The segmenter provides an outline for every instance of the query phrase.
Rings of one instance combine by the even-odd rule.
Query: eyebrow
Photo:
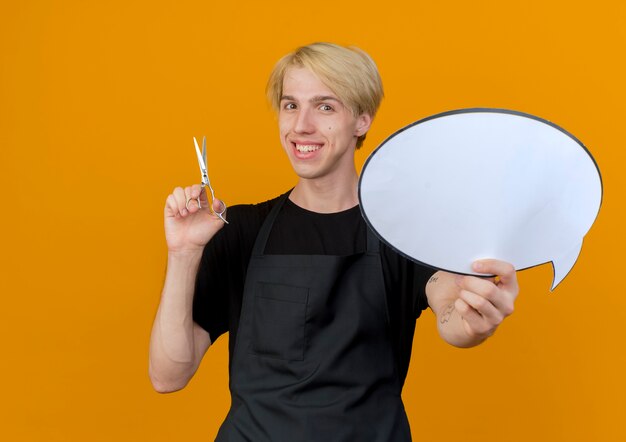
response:
[[[314,103],[325,101],[334,101],[340,103],[342,102],[337,98],[333,96],[329,96],[323,95],[321,96],[315,96],[310,99],[309,102]],[[283,95],[280,100],[281,101],[287,100],[288,101],[297,101],[294,96],[287,95]]]

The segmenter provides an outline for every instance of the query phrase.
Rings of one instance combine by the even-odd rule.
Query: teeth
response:
[[[296,144],[296,149],[300,152],[310,152],[315,151],[321,148],[321,146],[319,145],[302,145]]]

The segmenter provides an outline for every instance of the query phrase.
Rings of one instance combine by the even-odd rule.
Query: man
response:
[[[511,313],[518,290],[515,272],[510,264],[488,259],[474,264],[476,272],[499,275],[494,279],[455,275],[422,267],[401,257],[378,241],[366,226],[359,212],[354,151],[362,144],[382,98],[382,86],[375,64],[368,55],[358,49],[318,43],[297,49],[279,61],[268,82],[268,96],[278,114],[281,143],[299,180],[293,190],[269,202],[230,208],[227,225],[209,210],[206,195],[198,185],[174,190],[165,203],[165,227],[168,250],[168,268],[161,301],[153,327],[150,350],[150,377],[157,392],[169,392],[183,388],[194,374],[206,350],[220,334],[229,331],[231,409],[218,434],[218,441],[410,441],[410,430],[400,395],[408,367],[415,320],[428,305],[437,316],[440,336],[452,345],[462,347],[476,346],[492,334],[504,318]],[[212,205],[218,213],[226,208],[219,200]],[[200,196],[201,209],[192,202]]]

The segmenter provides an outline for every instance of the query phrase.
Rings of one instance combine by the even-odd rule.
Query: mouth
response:
[[[296,157],[301,159],[305,159],[313,157],[324,145],[320,143],[316,143],[305,141],[298,141],[296,142],[292,141],[291,144],[294,150]]]

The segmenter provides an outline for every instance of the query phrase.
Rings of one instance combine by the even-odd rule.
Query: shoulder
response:
[[[278,202],[282,195],[263,202],[252,204],[239,204],[228,208],[228,219],[231,224],[236,225],[255,223],[262,223],[272,209]]]
[[[241,222],[247,222],[257,220],[264,220],[276,203],[280,197],[276,197],[276,198],[259,203],[253,204],[239,204],[228,208],[228,219],[231,224],[238,224]]]
[[[437,269],[433,268],[421,263],[415,262],[396,251],[381,241],[381,254],[392,269],[399,272],[410,272],[420,276],[422,280],[426,281],[437,272]]]
[[[260,228],[268,214],[279,200],[281,196],[262,202],[254,204],[239,204],[229,207],[228,206],[227,217],[229,224],[225,225],[218,233],[215,238],[218,241],[225,241],[229,242],[236,241],[253,242]]]

